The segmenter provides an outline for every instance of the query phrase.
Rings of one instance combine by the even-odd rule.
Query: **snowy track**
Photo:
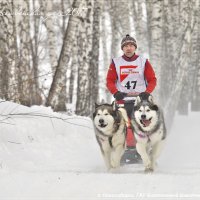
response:
[[[200,159],[199,155],[200,149],[200,136],[198,132],[198,125],[199,113],[190,113],[190,117],[176,117],[172,131],[169,135],[164,151],[160,159],[157,170],[152,174],[144,174],[142,165],[128,165],[121,168],[118,173],[108,173],[105,169],[99,149],[95,139],[92,127],[92,123],[90,119],[73,116],[74,117],[53,113],[49,108],[39,107],[28,108],[11,103],[0,103],[1,119],[0,150],[0,200],[70,200],[121,199],[160,199],[200,199]],[[4,115],[12,112],[13,114],[22,113],[39,113],[44,115],[56,116],[50,119],[46,117],[32,116],[20,116],[14,115],[7,120]],[[57,119],[64,118],[65,120]]]

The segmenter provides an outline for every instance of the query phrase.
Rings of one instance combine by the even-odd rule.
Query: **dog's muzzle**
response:
[[[145,118],[147,117],[143,117],[141,116],[142,119],[140,121],[141,125],[142,123],[144,127],[148,127],[150,125],[151,121],[152,118],[148,119]]]
[[[106,122],[102,119],[99,119],[99,125],[98,126],[102,128],[106,127],[108,125],[104,123]]]

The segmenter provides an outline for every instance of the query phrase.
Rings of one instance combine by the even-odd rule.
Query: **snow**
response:
[[[1,101],[0,106],[0,127],[0,199],[3,200],[72,200],[118,199],[179,199],[200,199],[200,155],[199,157],[200,147],[199,143],[200,139],[198,124],[200,113],[190,113],[189,116],[176,116],[172,130],[169,134],[165,148],[159,160],[157,170],[152,174],[144,174],[142,165],[129,165],[122,167],[118,173],[108,173],[105,168],[98,145],[95,138],[91,119],[74,115],[70,116],[62,113],[55,113],[49,108],[38,106],[34,106],[30,108],[13,103]]]

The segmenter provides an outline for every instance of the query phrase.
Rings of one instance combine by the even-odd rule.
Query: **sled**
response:
[[[132,164],[138,164],[142,163],[142,160],[140,156],[137,152],[136,147],[136,141],[133,132],[134,131],[130,128],[132,127],[127,127],[126,132],[126,149],[120,161],[121,165]],[[123,107],[123,108],[125,107],[123,103],[120,103],[120,104],[115,101],[115,104],[117,108]],[[132,94],[127,94],[128,97],[135,97],[138,95]],[[135,103],[134,102],[134,100],[130,100],[132,101],[126,101],[126,103],[131,104]]]
[[[142,160],[140,156],[137,152],[135,147],[130,148],[130,147],[126,149],[121,159],[120,164],[121,166],[129,164],[142,164]]]
[[[126,131],[126,149],[122,157],[120,163],[122,164],[120,165],[131,164],[138,164],[142,163],[142,160],[136,149],[136,141],[134,136],[133,131],[131,128],[127,128]]]

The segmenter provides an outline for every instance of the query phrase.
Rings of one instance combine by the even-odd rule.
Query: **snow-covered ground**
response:
[[[99,148],[95,140],[92,122],[89,118],[74,116],[68,116],[64,114],[55,113],[49,108],[37,106],[29,108],[8,102],[0,102],[0,109],[0,200],[73,200],[118,199],[122,200],[125,199],[170,199],[200,199],[200,136],[199,125],[200,113],[190,113],[189,117],[183,116],[176,116],[172,130],[169,134],[165,149],[160,157],[157,170],[152,174],[144,174],[142,165],[130,165],[122,167],[119,173],[113,174],[106,172]]]

